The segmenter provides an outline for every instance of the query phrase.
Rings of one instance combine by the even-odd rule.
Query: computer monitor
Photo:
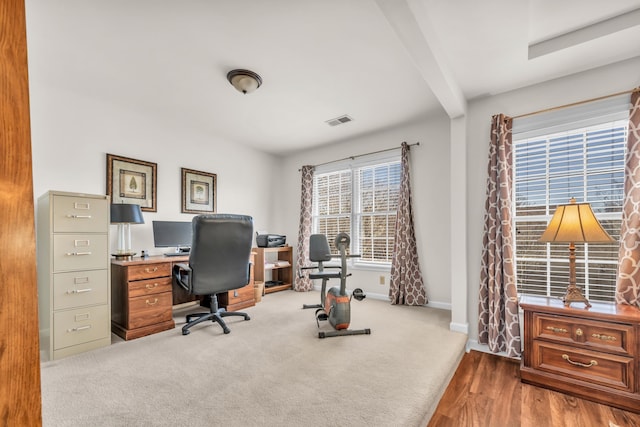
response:
[[[192,222],[174,221],[153,221],[154,247],[175,247],[176,249],[175,253],[188,253],[192,243]]]

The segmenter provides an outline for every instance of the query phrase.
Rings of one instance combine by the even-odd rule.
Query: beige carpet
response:
[[[209,322],[196,326],[188,336],[182,336],[179,328],[184,322],[184,310],[176,315],[177,329],[126,342],[118,340],[109,347],[42,364],[43,426],[401,426],[425,426],[464,352],[466,335],[449,331],[450,313],[446,311],[422,307],[391,306],[388,302],[369,299],[351,304],[352,328],[371,328],[373,334],[319,339],[313,310],[301,310],[302,303],[314,303],[319,299],[318,292],[302,293],[283,291],[267,295],[254,307],[244,310],[252,316],[250,322],[239,318],[227,318],[232,333],[224,335],[220,327]],[[325,321],[320,330],[332,330]]]

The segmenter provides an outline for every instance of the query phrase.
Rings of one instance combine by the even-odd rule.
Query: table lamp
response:
[[[132,250],[131,245],[131,241],[130,224],[143,224],[144,222],[140,206],[136,204],[111,204],[111,224],[117,224],[118,241],[116,254],[111,254],[118,260],[131,260],[135,254]]]
[[[576,203],[575,198],[571,198],[569,204],[558,206],[545,231],[539,239],[540,242],[569,243],[569,283],[563,300],[565,306],[569,306],[572,302],[584,302],[588,308],[592,306],[576,285],[575,259],[575,243],[607,243],[615,241],[604,229],[595,216],[589,203]]]

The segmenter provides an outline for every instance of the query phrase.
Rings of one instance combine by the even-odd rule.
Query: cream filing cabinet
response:
[[[37,205],[37,257],[40,346],[43,359],[53,360],[111,344],[111,336],[109,230],[110,203],[109,196],[50,191],[39,197]]]

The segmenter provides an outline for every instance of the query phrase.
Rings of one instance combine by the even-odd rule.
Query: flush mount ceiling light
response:
[[[252,71],[243,69],[235,69],[228,72],[227,77],[228,81],[239,91],[245,94],[250,93],[257,89],[262,84],[262,80],[260,76],[256,73]]]

